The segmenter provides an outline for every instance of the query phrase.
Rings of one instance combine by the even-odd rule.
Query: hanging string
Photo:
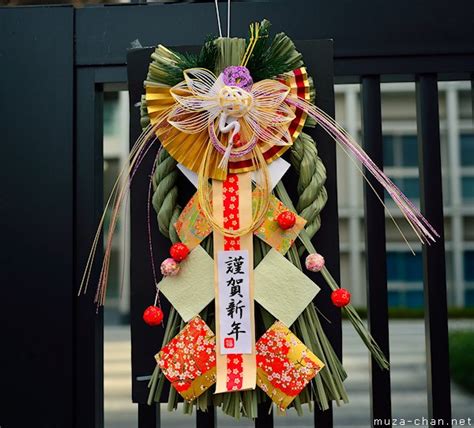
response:
[[[156,286],[157,286],[158,282],[154,257],[151,228],[151,194],[152,182],[153,178],[156,168],[157,160],[161,150],[161,146],[155,158],[151,172],[150,177],[148,188],[147,207],[147,226],[148,236],[149,252],[151,264],[153,279]]]
[[[114,185],[110,195],[107,201],[94,238],[84,271],[80,287],[78,294],[87,292],[87,288],[89,281],[96,252],[102,230],[104,225],[107,209],[111,204],[115,205],[121,188],[127,185],[121,184],[126,176],[127,177],[133,167],[130,165],[135,164],[137,156],[148,142],[154,131],[152,126],[148,126],[142,133],[132,149],[125,165],[119,175]]]
[[[218,2],[218,0],[215,0],[215,6],[217,21],[219,33],[219,35],[221,38],[223,37],[222,32],[220,16]]]
[[[100,241],[101,234],[104,230],[105,222],[109,207],[113,208],[108,227],[104,256],[98,282],[95,298],[98,307],[104,305],[108,277],[112,244],[112,239],[116,227],[120,209],[127,196],[132,179],[149,150],[154,144],[156,140],[156,132],[163,124],[169,113],[170,108],[166,108],[158,117],[155,125],[148,125],[138,138],[130,152],[129,156],[119,174],[116,180],[106,203],[94,237],[84,270],[78,292],[79,295],[87,292],[92,270]]]
[[[122,189],[115,199],[114,209],[110,221],[110,225],[107,232],[107,237],[103,265],[100,273],[99,282],[96,292],[95,301],[98,306],[102,306],[105,302],[106,287],[108,282],[109,267],[112,250],[112,242],[117,223],[119,216],[119,211],[124,199],[128,193],[132,181],[142,161],[155,142],[157,138],[155,137],[149,140],[147,144],[141,149],[133,166],[133,168],[127,179],[126,185]]]
[[[229,39],[230,35],[230,31],[231,13],[231,0],[228,0],[227,17],[227,36]]]
[[[151,264],[153,279],[155,286],[155,291],[154,306],[158,306],[161,310],[161,303],[159,295],[159,290],[157,274],[154,256],[152,237],[151,228],[151,213],[152,183],[156,168],[157,164],[158,158],[162,149],[161,145],[154,160],[153,164],[149,179],[148,189],[147,204],[147,228],[148,236],[149,252]],[[163,319],[161,323],[164,328]]]

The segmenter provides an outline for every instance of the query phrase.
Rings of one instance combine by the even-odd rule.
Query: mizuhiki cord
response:
[[[96,303],[100,306],[105,303],[106,285],[107,287],[111,252],[112,250],[112,243],[113,237],[119,216],[119,211],[124,198],[128,193],[132,179],[137,171],[139,166],[156,140],[156,136],[154,139],[149,141],[138,154],[133,169],[128,178],[126,185],[124,185],[116,201],[110,222],[110,225],[107,232],[107,239],[104,257],[95,299]]]
[[[428,243],[435,240],[439,235],[419,211],[400,190],[374,163],[357,143],[352,138],[348,133],[329,116],[324,112],[315,106],[302,99],[294,97],[287,97],[286,102],[302,110],[318,122],[318,123],[327,133],[333,137],[335,141],[348,151],[365,166],[387,191],[395,202],[422,243]]]
[[[78,293],[87,292],[93,265],[101,234],[103,230],[106,214],[111,202],[114,206],[107,233],[107,237],[106,246],[95,297],[95,301],[98,306],[102,306],[105,301],[106,285],[107,287],[112,241],[113,236],[116,226],[120,208],[127,193],[133,176],[141,163],[144,157],[155,141],[156,137],[155,133],[169,112],[165,110],[156,124],[147,126],[135,143],[126,162],[119,174],[115,182],[110,195],[107,201],[96,232],[88,257]]]
[[[232,151],[228,156],[232,159],[239,158],[245,156],[251,152],[254,148],[258,142],[258,138],[254,135],[248,144],[240,150],[236,151]],[[208,129],[211,143],[214,147],[220,154],[225,155],[226,151],[226,147],[222,145],[222,144],[216,134],[213,124],[209,124]]]
[[[87,289],[91,273],[92,266],[96,252],[98,243],[105,219],[106,212],[111,202],[117,198],[116,192],[124,178],[125,173],[129,174],[130,169],[129,165],[136,155],[142,148],[144,144],[152,133],[152,126],[150,125],[144,130],[132,149],[129,156],[126,164],[122,169],[114,185],[107,201],[94,238],[83,275],[78,293],[87,292]]]

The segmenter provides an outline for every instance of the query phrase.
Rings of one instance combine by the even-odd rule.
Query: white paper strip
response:
[[[247,250],[240,251],[218,251],[218,272],[219,302],[220,344],[221,354],[250,354],[252,350],[251,318],[249,286],[249,255]]]
[[[290,164],[285,160],[281,158],[279,158],[274,161],[268,165],[269,169],[270,178],[271,186],[271,191],[275,187],[289,168]],[[177,166],[180,170],[197,189],[198,181],[198,177],[196,173],[190,170],[184,166],[178,162]],[[259,176],[256,172],[252,172],[252,179],[254,182],[258,182],[257,179]]]
[[[278,158],[274,161],[268,165],[271,187],[270,191],[276,186],[290,167],[290,165],[287,161],[282,158]],[[258,184],[258,179],[260,175],[253,171],[252,176],[252,180]]]

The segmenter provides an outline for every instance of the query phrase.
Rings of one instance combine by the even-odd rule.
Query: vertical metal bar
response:
[[[160,420],[160,409],[159,404],[148,406],[150,405],[144,404],[138,404],[138,428],[160,428],[161,425]]]
[[[336,146],[332,139],[318,126],[314,131],[308,131],[318,144],[318,152],[325,165],[327,172],[326,189],[330,197],[321,215],[322,226],[314,239],[318,251],[325,257],[326,265],[338,283],[340,280],[339,225],[338,220]],[[312,41],[311,50],[312,54],[303,54],[306,60],[308,68],[317,77],[314,81],[316,94],[316,105],[332,117],[335,117],[334,73],[333,62],[334,54],[332,42],[325,41]],[[330,323],[323,322],[323,328],[338,357],[342,360],[342,338],[341,315],[340,310],[333,305],[330,298],[331,291],[328,286],[323,286],[324,280],[317,274],[313,275],[309,272],[305,273],[323,288],[316,298],[318,309],[329,319]],[[328,410],[322,411],[316,403],[314,410],[314,426],[321,428],[332,428],[334,419],[332,402]]]
[[[213,428],[217,426],[216,419],[217,421],[216,414],[216,408],[214,407],[209,407],[207,411],[203,411],[197,410],[196,415],[196,428]]]
[[[314,427],[321,428],[333,428],[334,424],[333,406],[331,401],[328,409],[324,411],[319,409],[315,403],[314,412]]]
[[[89,67],[77,69],[75,94],[76,100],[75,123],[75,200],[74,204],[76,253],[76,289],[78,291],[90,249],[91,240],[97,228],[103,208],[103,91],[95,84],[95,70]],[[94,299],[95,285],[99,275],[99,263],[96,262],[90,280],[88,293],[75,299],[76,347],[75,357],[76,371],[76,415],[75,426],[104,427],[104,412],[103,403],[104,393],[103,378],[104,374],[103,361],[103,312],[102,307],[96,315]]]
[[[384,208],[378,197],[383,200],[384,196],[383,188],[374,177],[368,174],[367,178],[370,183],[364,182],[365,215],[366,221],[366,255],[368,322],[370,331],[388,359],[389,357],[389,330],[387,280],[385,220]],[[361,89],[363,140],[365,150],[378,167],[383,168],[383,149],[382,126],[380,80],[380,76],[363,76]],[[381,370],[372,357],[370,361],[371,391],[371,425],[374,426],[374,420],[391,421],[391,397],[390,374],[389,370]]]
[[[269,410],[271,406],[271,401],[269,400],[264,402],[263,402],[258,405],[258,416],[255,420],[255,428],[274,428],[273,412],[269,413]]]
[[[73,308],[76,300],[76,290],[74,281],[76,249],[74,230],[74,157],[73,134],[74,106],[74,9],[70,6],[59,8],[36,7],[32,8],[0,7],[0,61],[1,67],[0,100],[1,170],[0,234],[2,244],[0,252],[0,334],[2,341],[0,356],[0,425],[4,427],[39,425],[73,426],[76,419],[75,406],[76,398],[75,345],[78,334],[87,335],[89,331],[76,332]],[[88,419],[89,424],[83,426],[94,427],[92,419]],[[18,397],[30,396],[27,403]]]
[[[428,405],[429,417],[444,420],[443,426],[451,426],[450,376],[449,371],[448,329],[446,283],[444,237],[441,164],[437,76],[433,74],[424,74],[417,77],[416,85],[418,141],[419,150],[421,187],[421,207],[423,213],[440,235],[436,243],[423,248],[424,277],[425,322],[428,394]]]
[[[474,122],[474,73],[472,74],[471,75],[471,106],[472,108],[471,113],[473,124]]]

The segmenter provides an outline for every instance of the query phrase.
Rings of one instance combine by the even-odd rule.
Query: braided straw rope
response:
[[[166,150],[161,150],[156,161],[156,168],[153,178],[153,185],[154,193],[152,199],[152,203],[156,213],[160,232],[174,243],[180,241],[175,229],[174,224],[178,218],[182,208],[177,204],[178,196],[178,188],[177,181],[179,172],[176,166],[177,162],[170,156]]]
[[[326,179],[326,169],[321,159],[318,155],[318,151],[314,140],[307,134],[301,133],[292,146],[291,155],[291,163],[299,175],[297,187],[297,192],[299,196],[296,208],[299,214],[307,220],[306,230],[311,239],[321,227],[321,221],[320,214],[326,203],[328,198],[327,192],[324,186]]]

